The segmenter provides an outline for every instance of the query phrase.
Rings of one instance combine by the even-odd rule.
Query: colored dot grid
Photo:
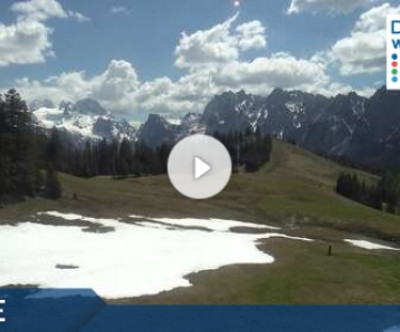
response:
[[[392,58],[393,62],[392,63],[392,70],[391,72],[393,76],[392,77],[392,82],[397,83],[399,81],[398,74],[399,73],[398,68],[399,64],[397,60],[398,60],[398,54],[394,54],[396,53],[392,54]]]

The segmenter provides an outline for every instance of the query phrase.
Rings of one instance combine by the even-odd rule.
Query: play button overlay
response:
[[[224,145],[212,137],[205,135],[194,135],[180,141],[173,149],[169,157],[168,164],[168,174],[171,182],[178,192],[187,197],[194,199],[207,199],[215,196],[221,192],[229,182],[232,172],[232,164],[230,156]]]
[[[212,169],[212,167],[207,163],[200,158],[199,157],[195,157],[194,160],[194,176],[195,180],[198,180],[199,179],[210,172]]]

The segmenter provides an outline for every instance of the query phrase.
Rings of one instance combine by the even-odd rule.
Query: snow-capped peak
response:
[[[81,140],[92,139],[100,140],[104,138],[108,140],[115,139],[121,140],[125,138],[134,140],[136,136],[136,131],[127,121],[123,120],[119,121],[115,119],[113,115],[105,110],[97,101],[90,99],[85,99],[74,103],[64,101],[57,107],[41,107],[32,109],[33,114],[37,121],[38,126],[45,129],[49,129],[56,128],[67,132]],[[42,105],[36,101],[35,105]]]

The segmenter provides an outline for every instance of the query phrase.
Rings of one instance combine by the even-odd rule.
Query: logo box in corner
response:
[[[400,90],[400,15],[387,15],[387,50],[386,54],[387,60],[387,90]]]

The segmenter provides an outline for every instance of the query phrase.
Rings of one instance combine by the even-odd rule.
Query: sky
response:
[[[201,112],[214,95],[227,91],[244,90],[249,93],[267,95],[275,88],[321,93],[328,96],[355,91],[363,95],[370,95],[385,82],[385,18],[387,14],[400,14],[399,1],[379,0],[134,0],[30,0],[22,1],[0,0],[0,91],[15,87],[29,103],[37,99],[50,99],[56,104],[63,100],[74,101],[87,97],[96,99],[110,111],[133,122],[144,120],[149,113],[159,113],[171,119],[181,117],[190,112]]]

